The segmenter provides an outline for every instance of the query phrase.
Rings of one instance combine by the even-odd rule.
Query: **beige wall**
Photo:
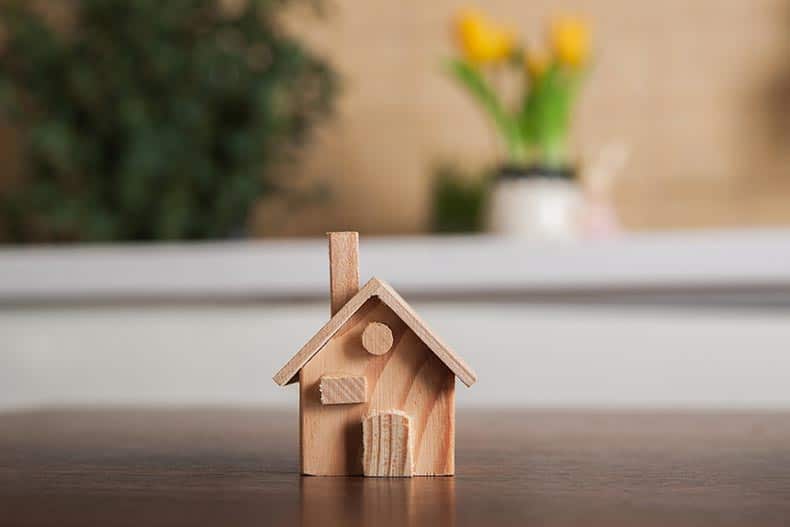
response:
[[[616,204],[626,226],[637,229],[780,224],[790,220],[790,0],[666,0],[651,2],[629,0],[551,1],[497,0],[477,3],[494,17],[514,23],[527,39],[541,39],[544,21],[554,13],[581,9],[594,23],[598,58],[577,112],[577,153],[581,160],[594,158],[601,146],[613,141],[625,141],[633,154],[616,187]],[[499,146],[483,116],[462,91],[441,73],[439,62],[453,52],[449,36],[449,19],[465,3],[448,0],[387,2],[380,0],[326,0],[327,12],[323,21],[306,12],[294,11],[288,19],[297,32],[335,63],[343,78],[343,91],[334,120],[321,128],[298,170],[289,176],[297,188],[329,187],[330,200],[277,200],[262,204],[254,218],[254,232],[266,235],[308,234],[351,227],[368,233],[419,232],[426,228],[429,211],[431,166],[446,160],[478,166],[497,159]],[[18,170],[10,133],[0,129],[0,180],[11,179]]]
[[[493,16],[516,23],[525,37],[540,38],[545,18],[558,11],[582,8],[595,24],[597,62],[579,108],[576,145],[580,159],[590,159],[606,143],[620,139],[628,144],[633,154],[616,187],[617,206],[627,226],[641,229],[790,223],[790,101],[790,0],[665,0],[657,3],[628,0],[596,0],[587,2],[498,0],[478,4]],[[379,0],[332,0],[325,21],[316,21],[302,13],[293,14],[293,26],[319,50],[331,58],[344,77],[344,91],[334,123],[323,128],[300,170],[302,183],[327,182],[333,196],[328,204],[291,208],[286,221],[280,215],[288,206],[270,202],[259,210],[257,229],[261,233],[302,234],[349,226],[367,232],[413,232],[425,229],[429,209],[430,167],[440,160],[457,160],[474,166],[496,158],[498,145],[479,110],[439,71],[440,60],[451,53],[448,20],[461,3],[448,0],[386,2]]]

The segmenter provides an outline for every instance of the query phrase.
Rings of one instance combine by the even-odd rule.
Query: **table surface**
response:
[[[0,525],[202,526],[357,525],[513,525],[674,526],[737,525],[786,526],[790,524],[790,413],[713,413],[538,411],[460,411],[458,416],[456,477],[386,479],[300,477],[297,473],[297,412],[228,409],[154,410],[98,410],[46,411],[0,414]]]

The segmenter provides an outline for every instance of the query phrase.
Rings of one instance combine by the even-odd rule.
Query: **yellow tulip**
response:
[[[542,76],[551,64],[551,57],[545,51],[537,51],[532,49],[528,49],[525,54],[525,66],[531,78],[536,79]]]
[[[460,13],[456,21],[456,30],[460,48],[468,60],[475,64],[479,64],[499,62],[509,57],[514,49],[515,41],[514,33],[507,28],[497,25],[477,11],[468,10]]]
[[[590,52],[590,34],[589,27],[585,21],[576,17],[561,17],[554,20],[551,27],[551,46],[558,61],[562,64],[576,68],[584,66],[588,60]]]

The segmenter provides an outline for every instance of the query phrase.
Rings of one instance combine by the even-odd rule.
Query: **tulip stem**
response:
[[[466,60],[457,59],[447,61],[446,68],[481,106],[504,141],[510,164],[523,166],[532,161],[545,166],[560,167],[568,163],[566,143],[570,125],[570,115],[579,80],[577,75],[571,74],[555,65],[551,67],[538,78],[530,80],[530,84],[519,107],[515,109],[506,108],[497,93],[480,70]]]
[[[499,97],[479,70],[464,60],[457,59],[448,61],[446,68],[451,75],[455,77],[480,104],[492,120],[494,125],[505,141],[509,156],[513,162],[521,162],[527,158],[527,147],[522,136],[516,115],[507,112]]]

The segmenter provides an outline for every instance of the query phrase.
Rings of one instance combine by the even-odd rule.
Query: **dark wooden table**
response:
[[[0,526],[152,526],[411,525],[671,526],[790,526],[790,414],[630,413],[489,411],[459,412],[457,477],[398,480],[300,477],[296,472],[296,413],[259,410],[124,410],[64,411],[0,414]]]

